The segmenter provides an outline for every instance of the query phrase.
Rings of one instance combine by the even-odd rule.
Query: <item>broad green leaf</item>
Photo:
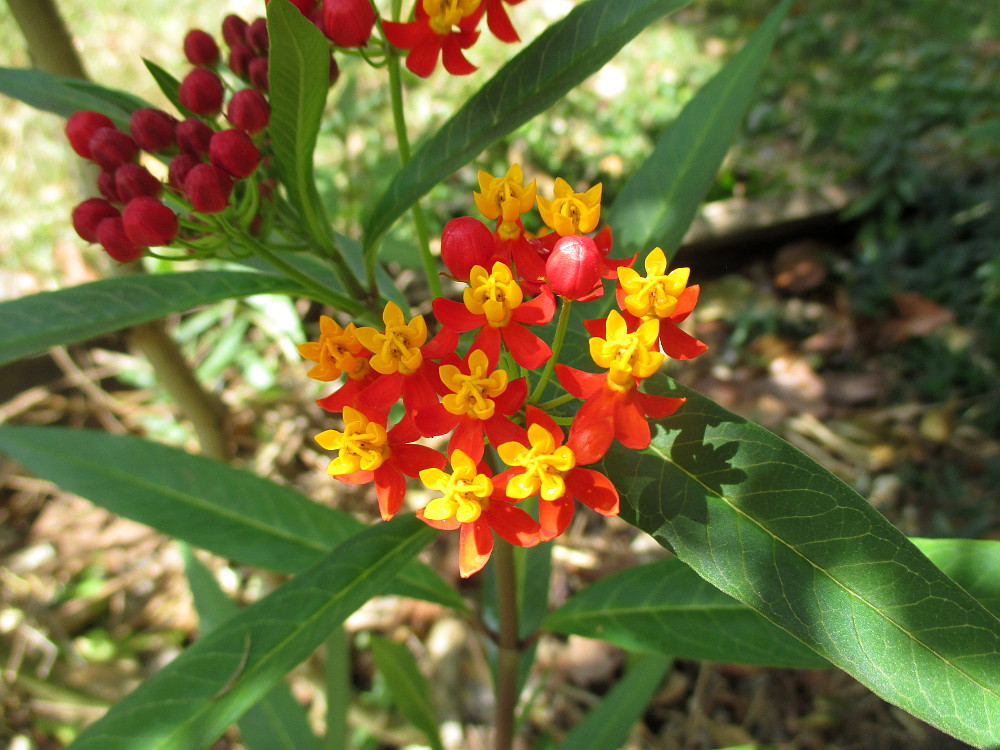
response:
[[[183,105],[180,100],[179,93],[180,82],[167,71],[157,64],[149,60],[144,58],[143,63],[164,95],[184,117],[190,117],[195,115]]]
[[[321,743],[310,727],[305,710],[293,696],[287,684],[280,680],[273,688],[241,717],[238,723],[242,743],[249,750],[321,750]],[[240,611],[238,606],[224,593],[211,572],[196,559],[189,546],[184,545],[182,550],[186,572],[199,620],[199,626],[203,635],[215,629]]]
[[[741,125],[744,115],[754,95],[756,81],[767,62],[768,56],[790,5],[790,0],[784,0],[770,15],[740,51],[689,102],[678,117],[659,138],[652,153],[628,181],[605,216],[615,233],[616,255],[623,257],[660,246],[669,258],[679,246]]]
[[[232,298],[260,294],[301,292],[300,286],[288,279],[264,274],[233,271],[205,271],[136,275],[100,280],[61,290],[40,293],[0,303],[0,318],[5,321],[0,337],[0,364],[41,352],[53,345],[76,343],[92,337],[155,319],[196,306]]]
[[[669,657],[644,654],[634,659],[632,665],[625,674],[603,698],[569,734],[558,747],[558,750],[617,750],[624,747],[632,727],[643,715],[672,663]]]
[[[311,236],[325,248],[332,242],[331,230],[313,178],[313,157],[321,118],[329,88],[329,43],[317,27],[308,20],[288,0],[275,0],[267,5],[267,18],[270,43],[269,58],[270,102],[272,108],[269,129],[273,144],[275,159],[290,200],[299,212]]]
[[[365,525],[348,514],[314,503],[293,490],[210,459],[133,437],[54,427],[0,426],[0,449],[38,475],[109,510],[224,557],[285,573],[294,573],[314,563],[334,546],[361,531]],[[413,563],[391,587],[393,593],[426,599],[463,611],[466,607],[459,596],[426,566]]]
[[[916,546],[947,575],[958,583],[992,613],[1000,619],[1000,541],[986,540],[951,539],[911,539]]]
[[[425,193],[467,163],[492,143],[544,111],[571,89],[598,70],[630,40],[652,22],[688,4],[691,0],[587,0],[576,7],[562,20],[553,25],[508,63],[433,135],[423,142],[378,200],[374,201],[364,219],[364,244],[367,253],[373,252],[386,229]]]
[[[0,93],[19,100],[37,109],[49,112],[65,118],[77,111],[86,110],[101,112],[111,118],[119,128],[127,129],[130,116],[138,108],[152,106],[143,100],[125,92],[109,89],[94,83],[73,78],[58,76],[35,70],[11,68],[0,68]]]
[[[423,733],[433,750],[443,750],[443,746],[439,735],[435,709],[430,699],[430,686],[426,678],[420,670],[413,655],[405,645],[397,643],[388,639],[373,635],[371,641],[372,654],[378,670],[385,678],[387,686],[400,713],[412,724]]]
[[[581,590],[564,605],[548,615],[543,625],[545,629],[605,640],[630,650],[658,652],[684,658],[796,668],[830,667],[830,663],[754,611],[709,584],[679,559],[670,558],[614,573]],[[1000,610],[1000,542],[953,539],[910,539],[934,563],[996,615]]]
[[[411,515],[366,530],[343,543],[280,588],[213,630],[109,710],[107,715],[86,729],[70,747],[74,750],[190,750],[206,747],[240,716],[271,690],[272,686],[323,642],[328,634],[371,597],[384,592],[386,585],[433,537],[435,532]]]
[[[544,623],[545,629],[605,640],[626,649],[659,653],[684,658],[798,668],[830,667],[827,661],[755,612],[702,579],[687,565],[674,557],[630,568],[602,579],[584,589],[547,617]]]
[[[735,416],[708,399],[663,377],[646,380],[651,391],[688,397],[681,410],[658,425],[651,447],[642,453],[614,446],[604,462],[622,495],[622,518],[650,534],[719,589],[749,606],[886,699],[973,746],[986,747],[1000,744],[1000,621],[934,565],[863,498],[815,462],[762,427]]]

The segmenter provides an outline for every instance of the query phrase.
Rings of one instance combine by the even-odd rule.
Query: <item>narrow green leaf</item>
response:
[[[320,741],[311,728],[305,711],[292,694],[287,684],[279,680],[271,690],[242,716],[238,723],[242,742],[248,750],[321,750]],[[211,632],[240,611],[238,606],[222,590],[212,573],[199,562],[187,545],[182,546],[185,569],[199,619],[199,625],[202,635]]]
[[[630,568],[602,579],[584,589],[545,619],[544,627],[549,630],[605,640],[630,650],[654,652],[684,658],[796,668],[830,667],[827,661],[755,612],[702,579],[687,565],[674,557]]]
[[[262,698],[272,686],[323,642],[328,633],[371,597],[384,591],[386,585],[434,536],[434,531],[411,515],[368,529],[345,542],[302,573],[205,636],[116,705],[100,720],[86,729],[70,747],[74,750],[190,750],[207,746],[251,706]]]
[[[400,713],[412,724],[423,733],[433,750],[444,750],[439,734],[436,711],[430,699],[430,686],[426,678],[420,670],[413,655],[406,646],[373,634],[371,641],[372,653],[379,671],[385,677],[387,686]]]
[[[166,70],[157,64],[147,59],[143,58],[143,63],[164,95],[184,117],[190,117],[195,115],[183,105],[180,100],[179,93],[180,82]]]
[[[53,345],[76,343],[92,337],[156,319],[200,305],[232,298],[260,294],[301,292],[300,287],[288,279],[264,274],[235,271],[189,271],[169,274],[136,275],[100,280],[61,290],[40,293],[0,303],[0,318],[5,321],[0,337],[0,364],[41,352]]]
[[[739,129],[746,111],[753,98],[756,82],[768,59],[769,54],[791,2],[784,0],[770,15],[740,51],[690,101],[679,116],[661,135],[652,153],[625,185],[605,217],[615,232],[616,256],[625,256],[661,247],[669,258],[679,246]]]
[[[138,108],[152,106],[143,100],[128,93],[107,88],[90,82],[28,69],[0,68],[0,93],[23,102],[37,109],[55,114],[65,118],[77,111],[88,110],[100,112],[111,118],[119,128],[127,129],[130,116]]]
[[[287,0],[275,0],[267,5],[267,19],[270,44],[269,59],[270,103],[272,108],[269,130],[273,143],[275,159],[290,201],[300,213],[311,236],[324,247],[328,247],[333,236],[313,178],[313,157],[322,114],[329,88],[329,43],[316,26],[309,21]]]
[[[54,427],[0,426],[0,449],[36,474],[109,510],[224,557],[280,572],[294,573],[314,563],[334,546],[361,531],[365,525],[348,514],[314,503],[293,490],[209,459],[133,437]],[[464,612],[465,606],[458,594],[426,566],[413,563],[390,588],[391,592],[437,602]]]
[[[765,429],[729,413],[705,397],[662,377],[646,380],[652,392],[686,396],[684,407],[657,427],[650,450],[639,452],[613,447],[604,462],[623,497],[622,518],[650,534],[712,584],[752,608],[889,701],[973,745],[986,748],[1000,743],[1000,621],[930,562],[921,552],[858,494],[812,460]]]
[[[433,135],[423,142],[378,200],[372,203],[363,221],[365,253],[373,252],[386,229],[414,203],[433,187],[467,163],[492,143],[545,110],[571,89],[598,70],[630,40],[652,22],[688,4],[691,0],[587,0],[576,7],[562,20],[554,24],[506,65]]]
[[[626,673],[604,697],[601,701],[567,736],[559,746],[557,750],[617,750],[625,745],[632,727],[641,718],[674,660],[666,656],[644,654],[634,657],[632,665]]]

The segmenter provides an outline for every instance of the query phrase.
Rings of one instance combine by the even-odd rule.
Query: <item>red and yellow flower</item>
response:
[[[476,67],[469,62],[462,51],[471,47],[479,37],[476,27],[485,9],[480,0],[418,0],[414,9],[415,20],[408,22],[382,21],[382,28],[389,43],[398,48],[410,51],[405,60],[407,68],[417,75],[426,78],[432,73],[440,56],[446,70],[453,75],[466,75],[475,71]]]
[[[464,290],[462,303],[442,298],[433,300],[434,313],[443,326],[457,333],[480,329],[471,347],[483,350],[491,361],[498,360],[501,339],[517,363],[529,369],[534,369],[544,364],[552,354],[548,345],[524,326],[544,324],[551,320],[555,311],[555,301],[550,291],[544,290],[532,300],[525,302],[523,293],[509,266],[497,261],[489,272],[482,266],[472,267],[468,288]]]
[[[452,473],[448,474],[441,468],[429,468],[420,472],[420,479],[428,488],[441,492],[442,496],[431,500],[416,515],[433,527],[444,530],[460,529],[459,556],[461,577],[468,577],[482,569],[490,557],[494,545],[493,530],[510,544],[525,547],[533,546],[539,542],[539,524],[524,511],[514,506],[502,491],[497,491],[488,468],[476,462],[460,450],[455,450],[450,457]]]
[[[588,233],[596,229],[600,217],[602,184],[598,183],[583,193],[575,192],[566,180],[556,177],[554,189],[554,197],[551,201],[541,196],[537,197],[538,208],[543,222],[561,236]]]
[[[480,191],[473,194],[477,208],[486,218],[499,221],[496,232],[502,240],[510,240],[521,236],[524,228],[518,224],[519,217],[533,208],[536,201],[536,181],[532,180],[526,187],[523,183],[523,173],[519,164],[513,164],[503,177],[496,177],[483,170],[479,170],[478,175]]]
[[[343,328],[329,316],[321,315],[320,320],[320,332],[319,341],[303,343],[296,348],[305,359],[317,363],[306,375],[311,378],[327,382],[335,380],[345,373],[354,378],[363,377],[368,370],[368,357],[361,342],[357,339],[355,326],[352,322]]]
[[[324,449],[338,452],[337,457],[329,464],[327,472],[342,481],[352,484],[365,484],[374,480],[382,519],[388,520],[399,510],[406,492],[406,483],[404,475],[416,478],[424,469],[445,467],[445,459],[441,452],[412,442],[420,437],[410,420],[404,420],[388,431],[382,422],[371,419],[359,410],[346,405],[343,410],[344,431],[326,430],[314,438]]]
[[[582,463],[592,463],[603,457],[614,437],[627,447],[641,449],[648,447],[651,437],[647,418],[663,418],[674,411],[684,400],[641,393],[637,388],[638,381],[655,373],[664,359],[664,354],[652,350],[657,341],[659,321],[655,320],[645,321],[634,331],[629,331],[626,322],[620,313],[612,311],[606,320],[587,321],[593,335],[590,341],[590,353],[596,364],[607,369],[607,373],[589,373],[559,364],[555,366],[559,382],[570,394],[585,400],[571,424],[569,443]],[[606,335],[601,338],[597,329],[603,323]]]
[[[661,248],[657,247],[646,256],[644,263],[646,275],[642,276],[634,268],[622,267],[618,269],[619,286],[617,290],[618,303],[623,311],[641,321],[660,320],[658,339],[660,348],[666,355],[679,360],[692,359],[708,349],[707,345],[680,329],[678,324],[688,317],[697,303],[700,286],[687,286],[690,268],[677,268],[667,274],[667,260]]]
[[[542,541],[547,541],[561,534],[568,526],[574,514],[574,498],[607,517],[617,515],[619,511],[619,496],[611,481],[600,472],[578,466],[575,451],[564,443],[564,433],[550,416],[530,405],[527,410],[528,429],[526,435],[520,439],[499,445],[498,452],[502,460],[511,468],[497,477],[496,485],[504,487],[508,498],[522,499],[536,495],[540,498],[539,509],[540,536]]]

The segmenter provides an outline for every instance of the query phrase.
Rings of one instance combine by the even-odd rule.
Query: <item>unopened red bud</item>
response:
[[[91,138],[88,144],[93,159],[106,171],[113,171],[119,166],[133,160],[138,152],[138,148],[130,136],[112,127],[105,127],[97,130]]]
[[[143,166],[133,163],[128,163],[119,167],[114,174],[116,192],[121,202],[127,203],[140,196],[158,197],[162,189],[162,183]]]
[[[309,18],[312,13],[315,9],[317,0],[290,0],[295,7],[305,16]],[[270,0],[265,0],[265,5],[269,4]]]
[[[227,206],[233,186],[232,178],[222,170],[212,165],[206,164],[199,164],[190,170],[184,181],[184,191],[194,208],[198,211],[205,213],[217,213],[223,211]]]
[[[202,163],[197,157],[189,153],[181,153],[174,156],[169,163],[168,172],[168,181],[171,186],[178,190],[184,190],[184,181],[188,173],[196,166]]]
[[[603,268],[602,257],[594,241],[590,237],[579,235],[568,235],[556,242],[545,263],[545,274],[552,291],[558,295],[572,300],[593,299],[602,294],[601,276]]]
[[[77,154],[86,159],[93,159],[89,144],[90,140],[97,131],[103,128],[114,128],[114,123],[106,115],[92,111],[79,111],[70,116],[66,121],[65,131],[71,146]]]
[[[339,78],[340,72],[339,66],[333,54],[331,52],[329,64],[329,75],[328,75],[330,86],[334,85]]]
[[[97,228],[103,219],[119,216],[120,212],[106,200],[99,198],[91,198],[84,201],[75,207],[72,214],[72,221],[74,229],[81,238],[88,242],[97,242]]]
[[[183,44],[184,53],[190,63],[200,67],[213,66],[219,61],[220,53],[217,43],[211,35],[200,29],[191,29],[186,35]]]
[[[169,150],[175,145],[175,131],[177,124],[176,118],[161,110],[153,108],[140,108],[133,113],[129,122],[131,136],[139,148],[151,153]]]
[[[114,176],[114,172],[110,172],[102,171],[97,178],[97,186],[100,193],[105,199],[113,203],[117,203],[122,202],[118,194]]]
[[[336,45],[344,47],[360,47],[366,44],[371,35],[375,20],[375,14],[369,0],[324,0],[323,9],[326,34]]]
[[[255,171],[260,161],[260,153],[249,137],[243,131],[231,129],[215,133],[212,138],[209,150],[209,158],[212,164],[218,167],[234,177],[241,178],[247,177]]]
[[[468,281],[472,267],[478,265],[488,269],[491,268],[496,251],[494,235],[487,226],[473,217],[460,217],[450,221],[445,225],[441,239],[441,257],[446,266],[454,277],[462,281]]]
[[[248,24],[243,18],[235,14],[230,14],[225,17],[222,23],[222,34],[225,41],[230,47],[237,44],[245,43]]]
[[[242,79],[249,79],[249,67],[251,62],[255,56],[249,46],[243,43],[235,43],[231,49],[228,58],[228,65],[235,75]]]
[[[246,41],[255,52],[262,55],[267,53],[269,46],[269,40],[266,19],[262,17],[254,20],[248,27],[246,31]]]
[[[149,247],[167,245],[176,237],[178,230],[178,221],[173,211],[157,199],[143,196],[131,200],[122,211],[123,228],[128,239],[137,245]]]
[[[250,82],[254,87],[262,91],[267,92],[269,88],[268,57],[258,57],[250,61],[248,68],[248,74]]]
[[[176,131],[177,146],[184,152],[199,157],[206,154],[214,131],[203,122],[195,118],[190,118],[178,124]]]
[[[254,89],[242,89],[234,94],[229,102],[227,110],[227,117],[232,124],[252,136],[268,126],[271,111],[269,103],[262,93]]]
[[[107,253],[114,259],[121,262],[128,262],[136,260],[143,255],[144,248],[132,242],[125,233],[122,218],[119,216],[107,218],[101,221],[97,229],[97,239]]]
[[[182,105],[195,114],[204,115],[213,115],[219,112],[223,103],[224,89],[221,79],[213,72],[204,68],[196,68],[187,75],[181,83],[178,92],[178,96]]]

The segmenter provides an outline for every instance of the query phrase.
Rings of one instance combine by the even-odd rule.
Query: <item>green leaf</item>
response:
[[[224,557],[285,573],[294,573],[314,563],[334,546],[361,531],[365,525],[348,514],[314,503],[293,490],[209,459],[133,437],[54,427],[0,426],[0,449],[36,474],[109,510]],[[423,564],[413,564],[394,582],[391,592],[434,601],[464,612],[465,606],[458,594]]]
[[[972,595],[979,602],[1000,619],[1000,541],[957,539],[918,539],[910,539],[935,565]]]
[[[746,604],[889,701],[970,744],[986,747],[1000,743],[1000,621],[928,560],[921,552],[861,497],[818,464],[765,429],[732,414],[701,395],[664,378],[647,379],[650,392],[688,397],[681,409],[658,426],[650,449],[641,453],[614,446],[604,461],[609,474],[622,494],[622,518],[650,534],[719,589]]]
[[[23,102],[37,109],[49,112],[65,118],[77,111],[86,110],[100,112],[111,118],[119,128],[127,129],[130,116],[138,108],[152,106],[143,100],[128,93],[104,87],[94,83],[73,78],[58,76],[35,70],[11,68],[0,68],[0,93]]]
[[[143,58],[143,63],[164,95],[184,117],[191,117],[195,115],[182,104],[179,95],[180,82],[167,71],[155,63],[147,59]]]
[[[288,279],[264,274],[233,271],[190,271],[155,275],[136,275],[100,280],[61,290],[40,293],[0,303],[0,318],[5,321],[0,337],[0,364],[41,352],[53,345],[76,343],[99,335],[156,319],[200,305],[232,298],[261,294],[301,292],[300,286]]]
[[[386,229],[424,194],[478,155],[486,147],[548,108],[567,92],[598,70],[630,40],[652,22],[688,4],[691,0],[587,0],[576,7],[562,20],[552,25],[506,65],[433,135],[423,142],[378,200],[372,204],[363,221],[365,252],[373,252]]]
[[[114,706],[107,715],[85,730],[71,746],[72,750],[189,750],[205,747],[270,690],[272,686],[323,642],[328,633],[371,597],[384,591],[386,585],[433,537],[435,532],[411,515],[366,530],[328,553],[320,561],[195,643],[181,655]]]
[[[383,675],[394,702],[402,715],[419,730],[423,733],[433,750],[443,750],[443,746],[439,735],[435,709],[430,699],[430,686],[426,678],[420,670],[413,655],[406,646],[372,634],[371,643],[372,654],[378,669]]]
[[[660,246],[669,258],[679,246],[739,129],[746,111],[754,96],[756,82],[768,59],[769,54],[791,2],[784,0],[770,15],[740,51],[689,102],[678,117],[659,138],[652,153],[628,181],[605,216],[606,221],[614,228],[616,255],[623,257]]]
[[[827,661],[755,612],[700,578],[691,568],[676,558],[669,558],[645,565],[636,566],[606,577],[587,587],[546,618],[544,629],[605,640],[626,649],[659,653],[684,658],[796,668],[830,667]]]
[[[310,727],[305,710],[293,696],[287,684],[280,680],[262,699],[242,716],[238,723],[242,742],[248,750],[321,750],[321,743]],[[188,545],[184,545],[182,551],[186,572],[199,619],[199,627],[203,634],[210,632],[238,613],[240,609],[221,589],[212,573],[199,562]]]
[[[672,658],[650,655],[643,655],[633,660],[633,664],[625,674],[604,697],[566,737],[556,750],[617,750],[624,747],[632,726],[641,718],[672,663]]]
[[[322,114],[329,88],[329,43],[316,26],[309,21],[287,0],[275,0],[266,6],[269,38],[269,70],[271,114],[269,129],[273,144],[275,159],[290,200],[299,212],[311,236],[325,248],[332,242],[331,230],[313,178],[313,157]]]

